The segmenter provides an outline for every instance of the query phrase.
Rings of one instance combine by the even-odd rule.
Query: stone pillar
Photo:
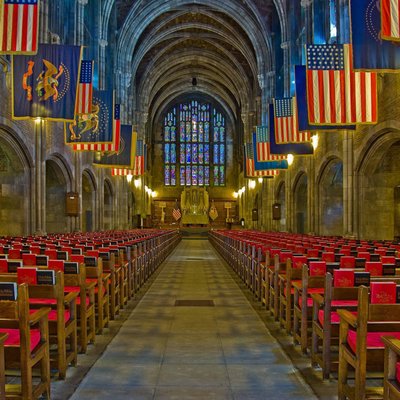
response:
[[[265,220],[264,227],[265,231],[272,231],[273,229],[272,211],[273,197],[273,187],[274,179],[266,179],[264,183],[263,182],[264,187],[265,197],[263,212],[265,215],[264,222]]]
[[[353,167],[353,132],[346,130],[343,134],[343,236],[354,236],[354,215],[353,206],[354,202],[353,191],[354,174]]]
[[[316,196],[315,173],[315,163],[314,156],[308,156],[309,163],[308,186],[307,191],[308,189],[308,210],[307,214],[308,220],[308,229],[310,234],[316,234],[316,222],[315,217],[317,212],[316,203]]]
[[[98,188],[97,193],[98,191],[97,198],[97,208],[96,206],[97,212],[97,230],[104,230],[104,169],[102,168],[98,168]]]
[[[44,120],[38,119],[35,123],[35,195],[36,199],[35,208],[35,221],[34,234],[44,234],[46,231],[46,178],[45,155],[45,148],[46,144],[45,135],[46,124]]]
[[[48,0],[40,0],[39,11],[40,15],[39,16],[39,43],[48,43],[49,41],[49,32],[48,21],[49,9]]]
[[[105,90],[106,88],[105,80],[106,78],[106,67],[105,69],[106,62],[105,57],[106,59],[106,47],[108,43],[106,39],[100,39],[99,42],[99,90]]]
[[[74,152],[74,169],[75,173],[74,186],[74,192],[78,193],[79,201],[79,211],[77,217],[72,217],[74,220],[72,229],[76,231],[82,231],[82,210],[83,206],[82,199],[82,160],[80,152]]]
[[[291,179],[291,167],[290,165],[286,171],[285,178],[285,189],[286,217],[285,215],[286,223],[286,229],[289,233],[293,231],[293,197]]]
[[[313,0],[301,0],[301,7],[303,7],[305,12],[305,30],[306,28],[305,37],[306,43],[312,43],[313,31],[313,23],[312,8]]]
[[[281,47],[283,51],[283,57],[284,79],[284,96],[289,98],[290,94],[290,41],[286,41],[281,43]]]
[[[84,43],[84,11],[85,7],[88,3],[88,0],[78,0],[76,6],[77,7],[76,18],[75,39],[75,44],[78,45],[83,45]]]

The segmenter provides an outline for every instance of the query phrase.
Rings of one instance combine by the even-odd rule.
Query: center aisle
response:
[[[316,398],[292,365],[230,275],[219,256],[207,240],[183,240],[166,262],[163,269],[150,288],[108,347],[84,379],[71,399],[75,400],[164,399],[251,399],[308,400]],[[180,305],[174,305],[177,300],[188,300]]]

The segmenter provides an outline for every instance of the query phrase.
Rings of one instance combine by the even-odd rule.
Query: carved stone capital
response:
[[[88,4],[88,0],[78,0],[78,3],[83,6],[86,6]]]
[[[306,8],[312,5],[313,1],[314,0],[301,0],[301,7]]]
[[[286,42],[282,42],[280,46],[282,49],[288,49],[290,45],[290,42],[288,41],[284,41]]]
[[[107,40],[103,39],[99,39],[99,46],[103,48],[105,48],[108,44]]]

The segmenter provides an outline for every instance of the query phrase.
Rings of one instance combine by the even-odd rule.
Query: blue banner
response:
[[[74,117],[81,52],[81,47],[60,45],[40,44],[36,55],[21,55],[12,57],[12,78],[13,98],[12,111],[14,119],[40,118],[59,121],[72,121]]]
[[[355,70],[383,70],[389,72],[399,72],[393,70],[400,69],[400,48],[398,45],[386,40],[381,40],[381,25],[380,0],[351,0],[350,19],[351,17],[351,33],[353,48],[353,66]]]
[[[253,141],[254,163],[254,167],[255,171],[265,170],[286,169],[288,168],[288,164],[286,160],[274,161],[258,161],[257,156],[257,140],[256,142],[257,137],[256,133],[253,133]]]
[[[270,148],[271,154],[283,155],[285,154],[304,155],[308,155],[313,154],[313,148],[311,143],[293,143],[277,144],[275,137],[274,112],[274,108],[273,104],[269,104],[269,114],[270,144]],[[300,111],[300,106],[298,102],[298,108]],[[300,116],[299,118],[299,124],[300,122]]]
[[[92,113],[79,115],[76,118],[72,123],[65,124],[65,142],[68,144],[74,144],[78,145],[83,144],[113,144],[113,107],[114,109],[113,95],[113,91],[94,91],[93,96]]]
[[[328,125],[309,125],[307,98],[306,75],[306,65],[295,65],[295,87],[297,103],[298,120],[299,128],[299,132],[308,131],[322,131],[329,130],[329,131],[341,129],[353,130],[357,129],[355,125],[338,126]]]
[[[105,154],[99,156],[95,156],[93,163],[98,166],[110,167],[123,168],[134,168],[134,159],[136,151],[136,140],[137,134],[132,132],[132,125],[121,125],[120,138],[120,144],[118,152],[111,153]]]

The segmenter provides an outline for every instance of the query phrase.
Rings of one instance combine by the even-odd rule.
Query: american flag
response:
[[[134,171],[130,169],[122,168],[112,168],[111,171],[111,175],[114,176],[121,176],[134,175]]]
[[[38,0],[2,0],[0,3],[0,53],[13,54],[36,54],[38,49],[38,23],[39,19]]]
[[[181,213],[180,209],[176,206],[175,207],[172,211],[172,215],[175,220],[178,221],[181,217],[182,216]]]
[[[277,144],[288,143],[296,143],[311,141],[311,135],[309,131],[299,132],[299,126],[297,112],[297,102],[295,97],[289,97],[291,98],[274,99],[275,131],[275,139]]]
[[[324,45],[307,45],[307,99],[310,124],[337,125],[360,123],[377,123],[377,76],[375,72],[353,71],[352,66],[352,49],[350,44],[328,44]]]
[[[257,126],[256,131],[256,137],[257,159],[259,162],[268,161],[276,161],[285,160],[287,156],[281,155],[275,155],[271,154],[270,147],[268,128],[267,126]]]
[[[273,176],[275,176],[279,174],[279,170],[260,170],[256,171],[255,169],[254,160],[253,143],[246,143],[245,146],[245,156],[246,172],[246,176],[251,177]]]
[[[400,41],[400,7],[399,0],[381,0],[381,30],[382,38],[393,41]]]
[[[76,114],[88,114],[92,112],[93,90],[93,85],[92,81],[93,75],[93,60],[82,60],[81,62],[80,75],[77,98],[76,107]]]
[[[136,148],[136,152],[134,168],[134,174],[132,175],[139,176],[144,174],[144,145],[143,140],[137,140]]]
[[[120,104],[115,104],[114,108],[113,127],[113,138],[112,151],[118,152],[119,151],[120,143],[120,133],[121,129],[120,124]]]

